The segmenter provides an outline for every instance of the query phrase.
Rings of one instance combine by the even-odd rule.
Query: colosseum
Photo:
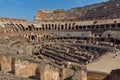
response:
[[[120,80],[120,24],[120,0],[110,0],[108,1],[94,4],[81,7],[73,8],[69,10],[60,9],[54,10],[38,10],[36,14],[32,23],[29,22],[25,19],[21,19],[1,17],[0,20],[0,80]]]

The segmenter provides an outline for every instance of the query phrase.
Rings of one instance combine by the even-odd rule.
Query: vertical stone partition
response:
[[[8,55],[1,55],[0,58],[0,70],[5,73],[13,71],[12,70],[11,68],[12,56]]]
[[[22,78],[34,78],[36,69],[38,65],[39,64],[35,62],[31,60],[32,61],[22,58],[24,57],[14,57],[12,60],[12,70],[14,74]]]
[[[59,74],[59,69],[56,67],[50,64],[42,64],[44,65],[40,65],[36,70],[36,76],[37,80],[61,80]]]
[[[80,66],[82,67],[80,67],[75,68],[74,66],[74,73],[72,77],[72,80],[87,80],[87,71],[86,67]]]
[[[60,68],[60,70],[59,75],[60,73],[60,79],[63,80],[65,79],[66,75],[66,69],[64,65]]]

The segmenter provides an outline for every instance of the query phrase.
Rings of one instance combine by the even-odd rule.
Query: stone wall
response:
[[[45,64],[47,65],[41,65],[37,68],[36,73],[37,80],[61,80],[59,74],[59,68],[57,68],[49,64]]]
[[[12,60],[12,70],[14,74],[18,76],[23,78],[27,78],[30,77],[35,76],[35,72],[38,64],[30,61],[29,60],[25,60],[21,58],[23,57],[14,57]]]
[[[81,68],[80,68],[76,70],[68,68],[70,67],[60,66],[55,65],[52,63],[50,63],[46,62],[48,63],[44,62],[46,63],[39,61],[35,60],[30,57],[17,55],[3,55],[1,56],[0,57],[0,67],[2,72],[7,73],[8,73],[8,72],[13,74],[19,77],[24,78],[28,78],[40,80],[62,80],[70,78],[70,79],[74,80],[78,79],[79,80],[87,80],[87,71]],[[75,68],[77,67],[72,67]]]
[[[10,23],[23,24],[25,25],[28,24],[27,20],[25,19],[21,19],[13,18],[9,18],[1,17],[0,20],[0,22]]]
[[[109,73],[111,74],[109,75],[102,80],[120,80],[120,69],[115,69],[117,70],[113,70]]]
[[[86,80],[95,80],[93,79],[98,80],[102,80],[109,74],[105,73],[98,72],[92,71],[88,71],[87,75],[88,79]]]
[[[91,20],[107,19],[109,19],[120,18],[120,12],[119,14],[120,8],[120,1],[118,0],[110,0],[110,1],[99,3],[91,5],[88,5],[83,7],[73,8],[69,10],[60,9],[56,10],[50,10],[52,11],[48,10],[48,11],[46,10],[38,10],[36,15],[34,19],[36,23],[37,22],[41,22],[39,21],[45,22],[49,21],[53,22],[54,21],[72,21]],[[47,11],[47,13],[45,12]]]
[[[10,56],[1,55],[0,58],[0,63],[1,71],[5,72],[3,73],[11,72],[12,70],[11,66],[12,64],[11,65],[12,59],[12,57]]]

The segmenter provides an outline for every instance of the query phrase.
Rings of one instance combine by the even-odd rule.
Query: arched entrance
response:
[[[33,34],[31,37],[32,42],[33,41],[35,41],[35,36]]]

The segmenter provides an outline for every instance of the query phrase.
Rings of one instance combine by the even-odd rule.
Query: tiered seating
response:
[[[54,45],[46,45],[42,46],[42,51],[38,53],[40,54],[34,55],[39,57],[39,55],[41,55],[45,57],[54,63],[58,65],[61,65],[65,63],[63,62],[72,62],[77,63],[82,65],[83,64],[87,64],[97,60],[97,58],[98,60],[100,56],[99,56],[97,52],[92,51],[88,51],[81,48],[77,46],[73,46],[64,44],[58,44]]]

